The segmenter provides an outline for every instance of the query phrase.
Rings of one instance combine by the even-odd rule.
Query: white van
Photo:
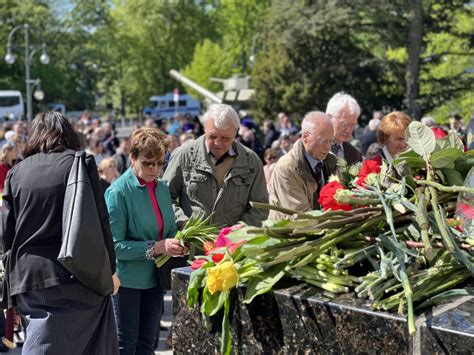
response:
[[[17,120],[22,119],[25,113],[24,110],[24,104],[21,92],[12,90],[0,90],[0,121],[7,120]]]

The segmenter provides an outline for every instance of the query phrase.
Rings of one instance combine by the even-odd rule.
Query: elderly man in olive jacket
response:
[[[240,221],[250,225],[260,225],[267,217],[267,211],[251,208],[249,201],[268,203],[268,195],[261,161],[255,153],[235,140],[240,123],[238,115],[231,106],[223,104],[216,104],[211,106],[204,116],[204,122],[205,134],[195,141],[180,147],[173,152],[170,162],[163,177],[168,183],[175,210],[175,214],[178,225],[182,225],[192,214],[196,214],[202,211],[206,216],[213,213],[212,222],[221,225],[233,225]]]
[[[271,204],[280,206],[302,212],[319,208],[318,198],[321,189],[327,182],[331,174],[336,173],[337,159],[335,155],[330,152],[334,134],[333,127],[330,119],[324,112],[309,112],[304,118],[302,124],[302,138],[296,142],[291,150],[276,163],[271,176]],[[270,219],[274,220],[292,217],[273,210],[270,213]]]

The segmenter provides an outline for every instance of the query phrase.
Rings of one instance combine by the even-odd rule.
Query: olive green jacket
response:
[[[225,176],[223,188],[219,189],[217,181],[212,172],[212,168],[207,158],[207,150],[205,144],[205,136],[201,136],[196,141],[188,143],[174,151],[169,164],[162,179],[168,183],[178,225],[186,220],[192,215],[202,211],[207,216],[213,212],[212,222],[221,225],[233,225],[240,221],[250,225],[260,225],[267,217],[267,211],[252,208],[248,202],[252,201],[268,203],[268,196],[262,163],[255,153],[238,142],[234,142],[233,149],[237,154],[228,174]]]

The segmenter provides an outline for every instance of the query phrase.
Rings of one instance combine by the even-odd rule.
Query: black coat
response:
[[[62,220],[64,196],[69,173],[74,159],[74,151],[68,150],[60,153],[39,153],[29,157],[11,169],[7,177],[3,198],[1,238],[5,254],[10,251],[5,275],[8,279],[10,296],[26,292],[68,283],[77,282],[69,272],[57,261],[62,239]],[[94,158],[87,154],[86,159],[86,165],[94,193],[105,242],[108,251],[113,273],[115,271],[115,257],[107,210]]]
[[[346,160],[347,164],[351,165],[355,163],[363,161],[362,160],[362,156],[361,152],[350,143],[349,142],[345,142],[343,143],[344,155],[344,159]]]

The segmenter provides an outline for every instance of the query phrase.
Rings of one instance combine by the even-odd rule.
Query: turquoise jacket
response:
[[[158,241],[158,224],[147,189],[139,183],[131,167],[106,190],[105,197],[109,215],[117,262],[117,274],[123,287],[139,289],[145,289],[158,286],[157,270],[154,261],[145,259],[145,255],[148,241]],[[177,230],[169,189],[164,182],[158,181],[155,192],[163,220],[163,238],[175,237]]]

